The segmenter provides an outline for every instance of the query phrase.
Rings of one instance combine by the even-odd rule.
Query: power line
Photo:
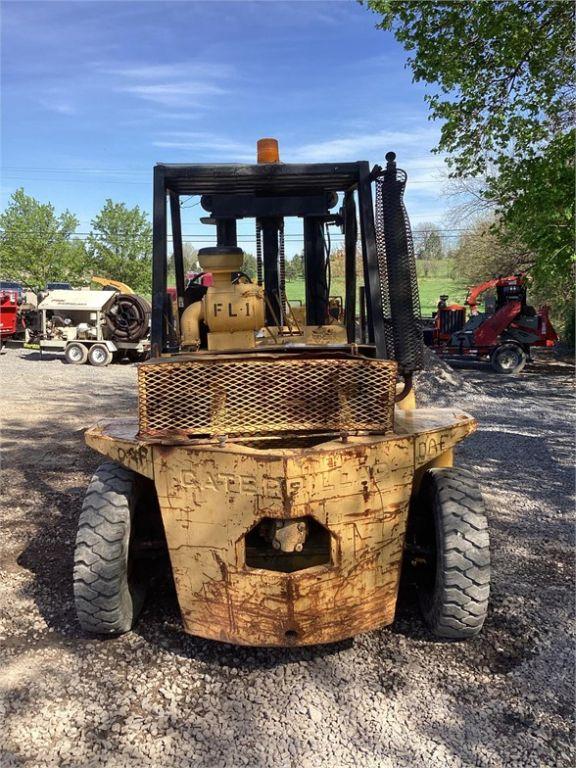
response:
[[[185,234],[181,236],[184,238],[199,241],[217,239],[216,233],[207,233],[205,234]],[[61,239],[80,239],[88,237],[94,234],[93,232],[81,233],[76,232],[65,236],[61,236]],[[40,231],[28,231],[14,234],[31,238],[35,236],[42,236],[47,233]],[[126,241],[131,241],[135,239],[126,234],[112,235],[107,239],[112,239]],[[303,242],[305,238],[301,235],[295,234],[290,235],[285,235],[285,239],[289,241],[294,241]],[[445,234],[432,230],[430,233],[436,234],[440,237],[449,238],[459,238],[461,234]],[[256,241],[255,237],[251,235],[238,235],[236,239],[246,241]],[[345,237],[344,235],[331,233],[331,239],[343,241]],[[460,232],[467,233],[472,233],[474,230],[460,230]],[[172,240],[172,236],[168,234],[167,239]],[[356,242],[361,242],[359,237]],[[8,233],[0,233],[1,236]],[[416,233],[416,235],[427,233]],[[94,236],[98,239],[98,234]]]
[[[75,184],[78,183],[86,183],[93,184],[96,182],[101,182],[107,184],[121,184],[144,185],[151,186],[151,179],[133,180],[127,179],[123,180],[107,179],[102,177],[98,177],[77,179],[67,178],[26,177],[12,176],[8,174],[3,174],[4,179],[23,183],[28,182],[39,181],[69,183]],[[446,184],[447,180],[437,179],[417,179],[411,180],[408,177],[407,187],[418,184],[438,184],[442,185]]]
[[[442,233],[445,232],[469,232],[474,231],[470,228],[456,227],[435,227],[424,229],[416,230],[416,234]],[[204,231],[199,231],[195,232],[185,232],[182,236],[189,237],[204,236]],[[37,234],[44,234],[44,230],[27,228],[21,231],[26,233]],[[302,238],[301,232],[286,233],[285,236]],[[86,232],[83,231],[72,233],[76,235],[88,235],[93,234],[93,230]],[[344,234],[331,233],[331,237],[344,237]],[[6,229],[0,228],[0,234],[6,234]],[[126,231],[117,234],[126,234]],[[247,237],[247,235],[239,235],[243,237]],[[209,237],[211,233],[206,233]]]
[[[51,172],[57,173],[68,172],[90,172],[95,173],[128,174],[143,173],[150,174],[150,166],[137,168],[123,167],[109,167],[105,168],[99,167],[88,167],[60,166],[56,167],[38,166],[12,166],[4,165],[4,170],[14,171]],[[429,166],[409,166],[412,171],[419,170],[430,170]],[[229,162],[224,165],[237,165],[237,163]],[[190,165],[196,165],[199,163],[190,163]]]

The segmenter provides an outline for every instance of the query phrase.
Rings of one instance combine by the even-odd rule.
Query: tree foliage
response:
[[[421,271],[424,277],[428,277],[431,263],[444,258],[445,254],[442,239],[441,231],[434,223],[428,222],[423,222],[414,227],[413,233],[415,256],[421,263]]]
[[[443,121],[440,148],[450,153],[451,161],[459,174],[476,175],[509,156],[519,159],[537,156],[543,143],[547,144],[553,137],[570,129],[572,123],[574,39],[574,4],[570,2],[551,2],[547,0],[494,0],[490,2],[467,2],[408,0],[369,0],[368,6],[383,15],[380,27],[393,30],[397,38],[411,54],[408,60],[416,80],[437,85],[437,90],[427,95],[432,117]]]
[[[257,267],[256,258],[253,254],[249,253],[244,253],[244,261],[243,265],[242,270],[251,280],[255,281],[257,277]]]
[[[500,239],[505,243],[521,243],[532,255],[530,270],[539,293],[554,301],[556,311],[569,321],[573,317],[574,259],[574,143],[572,135],[566,134],[554,138],[541,155],[504,167],[500,175],[491,186],[503,223],[499,230]]]
[[[493,229],[493,218],[489,216],[478,221],[466,232],[459,238],[458,244],[451,254],[456,267],[458,278],[467,286],[471,286],[501,275],[508,275],[528,270],[532,265],[532,256],[527,250],[511,240],[505,243]]]
[[[92,222],[92,231],[87,239],[87,250],[93,274],[99,275],[122,281],[137,291],[149,294],[151,290],[152,252],[152,228],[147,216],[138,206],[130,209],[123,203],[115,203],[108,198],[103,208]]]
[[[292,281],[304,278],[304,259],[303,252],[294,254],[292,258],[286,260],[286,277],[287,281]]]
[[[420,0],[368,0],[367,5],[382,16],[379,27],[392,31],[408,52],[414,79],[432,86],[426,97],[430,107],[430,118],[442,121],[441,136],[437,150],[447,153],[453,176],[484,177],[483,197],[496,205],[498,237],[532,253],[532,273],[538,286],[548,288],[559,312],[571,314],[564,287],[573,280],[574,162],[574,28],[575,10],[573,2],[541,0],[495,0],[491,2],[424,2]]]
[[[198,260],[198,251],[191,243],[185,242],[183,244],[183,254],[184,276],[190,272],[195,272],[199,271]],[[168,256],[167,283],[168,286],[175,286],[176,282],[175,275],[175,269],[174,256],[173,253]]]
[[[74,281],[81,278],[86,266],[86,256],[83,243],[79,240],[72,237],[78,225],[78,219],[68,210],[56,216],[54,207],[50,203],[44,204],[29,196],[20,188],[13,193],[5,210],[0,215],[0,267],[2,278],[20,281],[31,288],[44,288],[48,281]]]

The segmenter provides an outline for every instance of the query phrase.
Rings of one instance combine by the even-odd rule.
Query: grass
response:
[[[460,282],[449,276],[440,276],[434,274],[435,270],[431,269],[428,277],[420,276],[418,280],[422,315],[429,316],[435,311],[440,294],[449,294],[450,302],[462,303],[466,294],[466,289]],[[286,290],[288,301],[296,303],[300,301],[304,302],[305,292],[304,279],[300,278],[286,283]],[[344,296],[344,280],[340,278],[333,278],[330,292],[331,296]]]
[[[450,303],[463,303],[466,295],[466,290],[458,281],[448,278],[426,277],[422,277],[418,279],[419,287],[422,316],[430,316],[436,309],[440,294],[448,294]]]

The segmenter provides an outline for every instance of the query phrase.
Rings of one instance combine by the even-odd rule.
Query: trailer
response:
[[[38,348],[40,352],[63,353],[68,363],[79,365],[87,362],[96,367],[108,366],[115,358],[128,357],[134,361],[146,359],[151,345],[147,339],[150,313],[147,301],[135,295],[121,294],[114,290],[90,291],[54,290],[39,304],[40,326],[38,335],[27,339],[27,347]]]

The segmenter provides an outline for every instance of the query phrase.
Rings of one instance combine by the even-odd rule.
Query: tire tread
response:
[[[432,483],[443,542],[437,542],[437,547],[443,547],[440,576],[436,583],[436,591],[431,610],[425,613],[425,617],[433,632],[438,636],[456,639],[462,639],[476,635],[482,628],[487,612],[490,587],[490,558],[488,526],[482,496],[472,474],[458,468],[429,469],[426,475],[426,483]]]
[[[87,490],[79,520],[74,559],[73,586],[77,617],[83,630],[92,634],[120,634],[130,630],[135,617],[126,575],[130,530],[130,500],[135,481],[135,473],[111,461],[102,464],[96,471]]]

